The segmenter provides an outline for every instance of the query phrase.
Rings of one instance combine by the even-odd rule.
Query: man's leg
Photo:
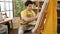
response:
[[[31,34],[34,34],[34,32],[30,31]]]
[[[24,34],[24,30],[20,30],[19,29],[18,34]]]
[[[8,21],[5,25],[7,25],[8,29],[8,34],[10,34],[10,25]]]

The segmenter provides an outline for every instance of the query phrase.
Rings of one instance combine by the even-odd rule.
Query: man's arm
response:
[[[26,15],[26,12],[24,11],[22,11],[21,14],[22,19],[27,22],[33,21],[37,19],[38,16],[36,15],[35,14],[32,10],[32,14],[33,12],[34,16],[28,18]]]
[[[28,18],[29,17],[24,17],[23,20],[27,22],[33,21],[37,19],[39,15],[39,13],[34,17],[35,16]]]
[[[24,17],[23,20],[27,22],[33,21],[37,18],[36,17],[32,17],[28,18],[29,17]]]

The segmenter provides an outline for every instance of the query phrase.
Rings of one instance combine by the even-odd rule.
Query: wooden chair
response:
[[[19,18],[20,17],[15,17],[9,22],[11,22],[11,26],[13,34],[14,34],[14,29],[18,29],[18,25],[19,26],[17,21]],[[16,26],[16,27],[15,28],[15,26]]]

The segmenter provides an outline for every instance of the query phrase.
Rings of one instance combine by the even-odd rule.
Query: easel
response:
[[[32,31],[33,32],[35,33],[33,34],[38,34],[43,33],[40,31],[42,31],[44,24],[45,19],[47,14],[46,10],[49,2],[49,0],[45,0],[43,4],[42,8],[39,14],[35,27]]]

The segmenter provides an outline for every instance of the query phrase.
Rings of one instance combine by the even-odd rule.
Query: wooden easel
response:
[[[44,2],[41,10],[38,18],[34,29],[31,31],[35,33],[33,34],[38,34],[43,33],[41,31],[43,30],[44,22],[46,18],[47,12],[47,10],[46,10],[48,6],[49,0],[47,1],[45,0]]]

